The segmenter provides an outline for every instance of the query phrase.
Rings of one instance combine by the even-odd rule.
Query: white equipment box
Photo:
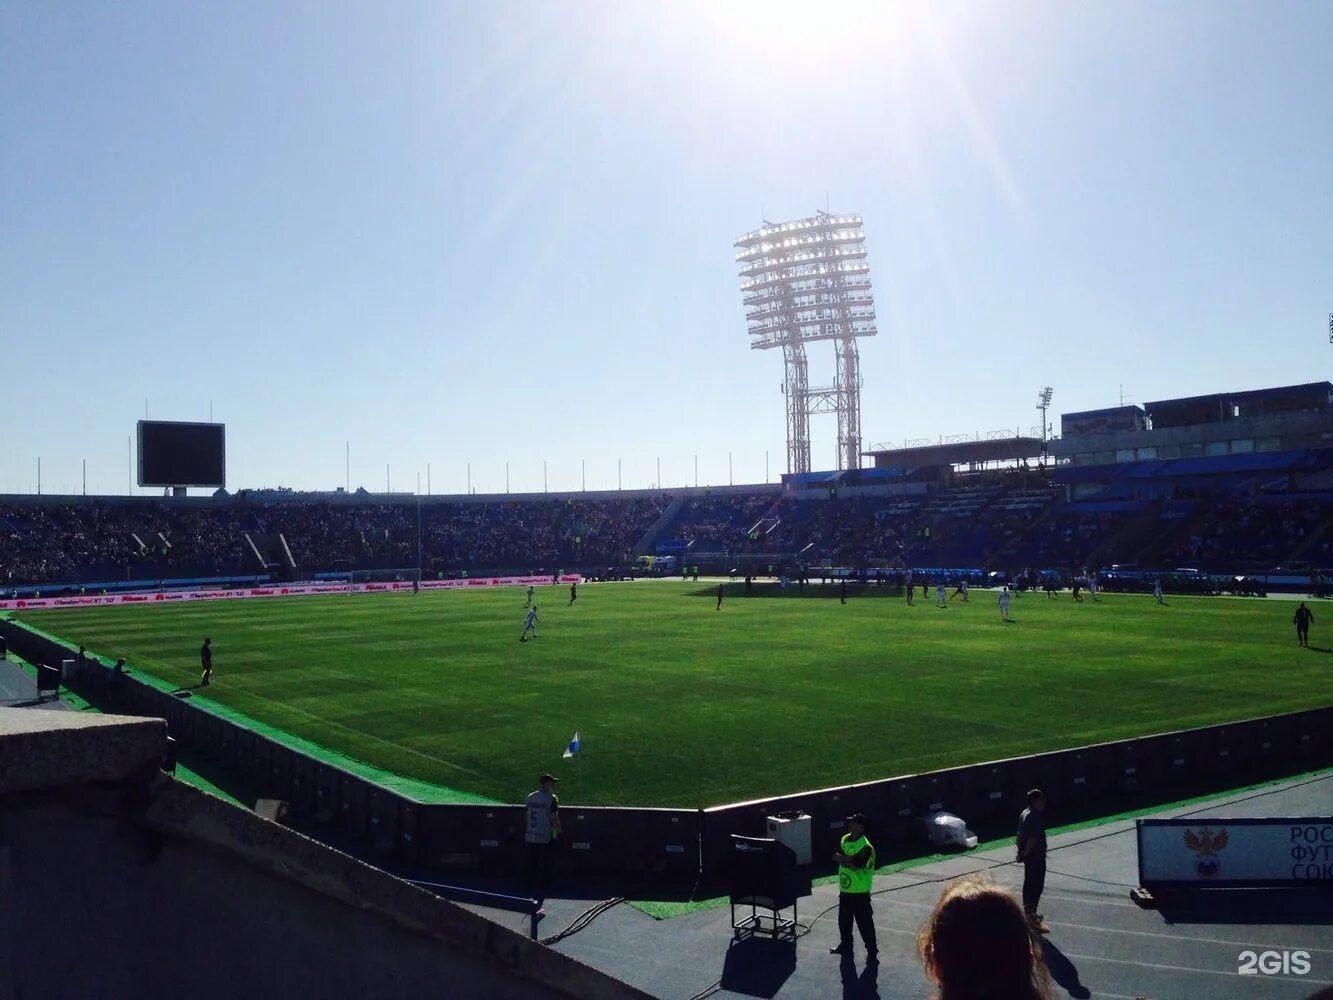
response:
[[[767,836],[783,844],[793,850],[798,865],[808,865],[812,862],[811,817],[803,813],[794,817],[781,817],[771,816],[767,818]]]

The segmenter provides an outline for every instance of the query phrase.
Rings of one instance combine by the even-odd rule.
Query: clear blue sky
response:
[[[1034,426],[1037,388],[1055,386],[1055,413],[1131,401],[1327,378],[1333,287],[1333,3],[1267,3],[644,3],[97,3],[0,0],[0,362],[4,375],[0,492],[33,491],[41,455],[44,493],[77,488],[86,457],[90,492],[126,491],[125,441],[147,404],[153,418],[226,421],[230,487],[334,488],[344,482],[344,441],[351,441],[352,485],[411,490],[430,462],[434,492],[461,492],[468,461],[478,490],[522,489],[558,488],[603,487],[650,485],[659,455],[665,483],[710,482],[755,481],[785,466],[781,355],[749,351],[731,243],[742,231],[828,206],[863,214],[881,333],[861,343],[867,442]],[[833,465],[835,426],[829,417],[812,422],[816,466]],[[832,348],[812,351],[811,381],[832,381]]]

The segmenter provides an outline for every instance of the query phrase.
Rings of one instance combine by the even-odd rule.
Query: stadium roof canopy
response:
[[[812,472],[787,475],[783,477],[784,481],[790,484],[799,485],[817,484],[836,481],[842,477],[842,471],[834,471]]]
[[[1179,398],[1145,403],[1144,407],[1151,418],[1154,429],[1221,422],[1244,417],[1259,417],[1294,412],[1326,411],[1333,408],[1333,383],[1324,381],[1289,386]]]
[[[1040,438],[1018,436],[989,440],[979,440],[891,449],[870,450],[862,453],[874,459],[876,468],[918,468],[1014,461],[1038,458],[1042,453],[1043,446]]]

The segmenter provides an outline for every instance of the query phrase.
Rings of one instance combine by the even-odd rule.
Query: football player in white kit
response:
[[[535,624],[541,622],[537,615],[537,608],[534,604],[528,611],[520,638],[521,642],[526,641],[529,631],[534,637],[538,635]]]

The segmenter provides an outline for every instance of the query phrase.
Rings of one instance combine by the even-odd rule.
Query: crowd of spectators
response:
[[[790,497],[730,495],[693,500],[682,507],[666,537],[697,553],[736,555],[777,553],[803,556],[803,561],[854,567],[959,566],[972,564],[988,551],[1014,539],[1047,514],[1052,495],[1023,508],[989,508],[994,492],[970,503],[960,503],[956,493],[929,499],[923,496],[859,496],[810,499]]]
[[[1330,518],[1329,506],[1311,500],[1271,503],[1224,500],[1207,504],[1182,532],[1182,536],[1168,542],[1157,555],[1162,565],[1195,567],[1211,569],[1273,568],[1289,558]],[[1311,552],[1302,553],[1303,558],[1317,561],[1328,558],[1330,541],[1321,534]]]
[[[914,505],[886,505],[883,498],[851,498],[818,503],[807,503],[799,521],[802,543],[811,545],[822,561],[853,567],[872,565],[902,566],[906,555],[906,538]]]
[[[667,548],[675,544],[695,554],[720,554],[728,556],[771,554],[789,555],[809,551],[812,557],[845,565],[860,565],[880,559],[883,551],[901,552],[906,519],[901,513],[886,509],[885,498],[857,498],[841,500],[806,500],[768,493],[756,495],[732,495],[697,498],[684,504],[664,536]]]
[[[667,511],[670,495],[619,498],[566,496],[536,500],[318,501],[296,498],[279,502],[236,499],[185,502],[138,500],[0,505],[0,584],[7,588],[41,583],[259,574],[266,570],[247,538],[270,555],[279,534],[299,572],[409,569],[419,562],[428,573],[528,572],[629,566],[639,542]],[[1034,566],[1055,569],[1146,559],[1163,568],[1186,566],[1221,572],[1254,572],[1274,568],[1296,555],[1319,566],[1333,559],[1333,504],[1316,500],[1207,498],[1175,528],[1165,520],[1127,531],[1151,506],[1124,502],[1113,509],[1061,502],[1054,491],[1019,489],[1010,492],[963,490],[927,496],[861,496],[812,499],[770,491],[694,497],[686,501],[656,539],[659,551],[728,556],[770,555],[799,564],[861,568]],[[1125,552],[1108,550],[1114,538]]]
[[[732,495],[723,496],[706,496],[688,499],[677,514],[675,525],[679,539],[685,546],[704,552],[723,552],[762,551],[765,545],[779,547],[779,537],[769,538],[775,531],[780,531],[791,507],[772,494]]]
[[[1153,504],[1122,502],[1113,506],[1060,502],[1056,489],[1023,489],[960,501],[966,490],[923,498],[896,496],[802,499],[769,495],[710,497],[685,504],[666,536],[698,553],[740,555],[770,552],[799,558],[802,563],[860,567],[1024,565],[1070,568],[1105,562],[1149,559],[1164,567],[1199,566],[1220,569],[1272,569],[1293,556],[1322,565],[1333,559],[1333,506],[1322,501],[1256,502],[1218,497],[1203,500],[1191,518],[1144,520]]]
[[[1048,506],[996,510],[989,515],[991,544],[998,551],[1015,550],[1035,525],[1048,515]]]
[[[1135,510],[1089,511],[1075,508],[1058,510],[1042,521],[1021,543],[1016,554],[1021,562],[1045,566],[1081,566],[1095,561],[1095,557],[1101,548],[1116,535],[1124,530],[1142,512]]]
[[[0,584],[8,588],[53,582],[74,583],[172,577],[261,574],[265,568],[255,550],[266,551],[263,538],[281,536],[299,570],[309,572],[416,567],[420,518],[421,565],[434,573],[500,569],[521,571],[630,564],[636,544],[663,512],[671,498],[663,494],[649,498],[605,499],[563,498],[537,501],[445,502],[356,503],[300,502],[262,504],[237,501],[177,504],[146,501],[0,505]]]
[[[470,567],[545,568],[627,565],[632,561],[636,544],[661,516],[670,500],[666,495],[649,498],[609,499],[566,498],[537,501],[519,501],[480,505],[433,505],[429,512],[423,507],[423,535],[427,558],[433,563],[452,570]]]
[[[0,573],[5,586],[61,580],[72,581],[100,577],[115,579],[149,574],[158,576],[183,572],[222,572],[244,561],[244,513],[228,506],[178,507],[108,504],[95,501],[83,504],[0,506]]]

